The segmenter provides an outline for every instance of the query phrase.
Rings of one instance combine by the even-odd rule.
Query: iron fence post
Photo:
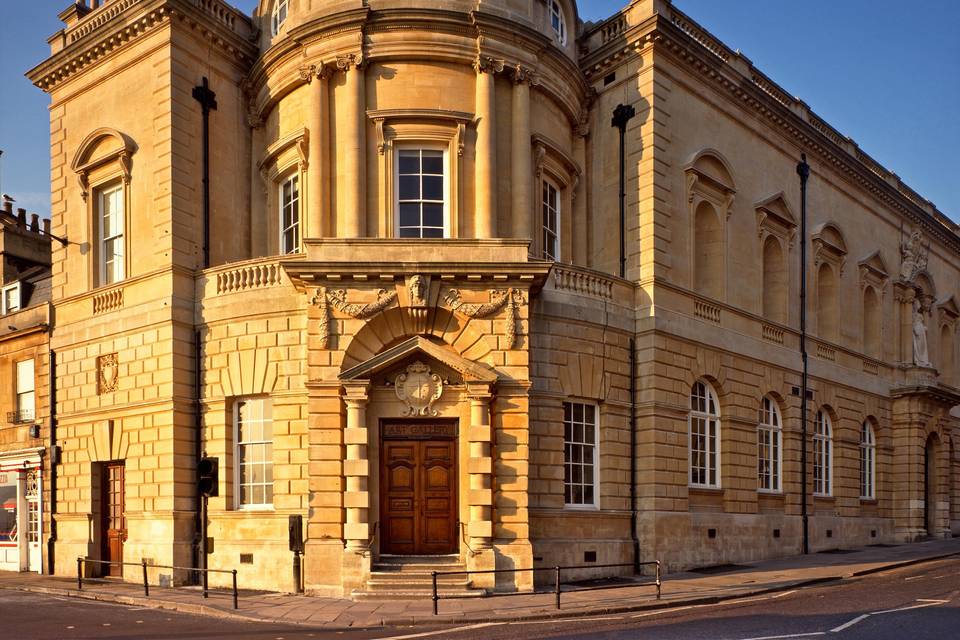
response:
[[[661,600],[661,564],[658,559],[656,562],[656,580],[657,600]]]
[[[77,582],[78,590],[82,590],[82,576],[83,558],[78,556],[77,561]]]
[[[142,562],[143,583],[144,585],[145,597],[149,597],[149,590],[148,579],[147,564],[145,558]]]
[[[237,576],[237,571],[235,568],[232,572],[233,598],[234,609],[238,609],[238,599]]]
[[[561,570],[559,566],[555,566],[555,591],[556,609],[560,610],[561,606],[561,599],[560,580],[560,576]]]
[[[438,594],[437,575],[437,571],[432,571],[432,593],[433,611],[433,615],[438,615],[438,602],[439,598]]]

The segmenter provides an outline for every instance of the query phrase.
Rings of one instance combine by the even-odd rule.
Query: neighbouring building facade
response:
[[[0,378],[4,386],[0,396],[0,541],[0,570],[43,572],[48,570],[51,533],[50,502],[50,472],[49,353],[51,258],[50,222],[21,208],[14,212],[12,201],[5,200],[0,215]]]
[[[241,586],[292,591],[291,515],[303,517],[303,587],[312,594],[363,594],[383,584],[383,563],[436,562],[481,569],[662,560],[669,570],[795,554],[801,551],[800,186],[795,168],[802,152],[809,158],[808,301],[810,369],[808,489],[810,546],[821,550],[949,536],[960,529],[960,473],[952,408],[959,403],[956,282],[960,281],[960,235],[955,224],[754,67],[664,0],[637,0],[601,24],[582,23],[573,0],[263,0],[250,19],[219,0],[114,0],[66,8],[48,59],[27,74],[51,98],[52,232],[66,240],[52,251],[56,412],[55,573],[70,574],[76,557],[194,567],[204,546],[209,567],[240,570]],[[196,467],[201,456],[219,460],[219,491],[208,501],[206,546],[202,544]],[[533,575],[473,575],[472,588],[531,588]],[[153,569],[155,579],[185,580],[184,573]],[[624,224],[620,220],[620,162],[625,176]]]

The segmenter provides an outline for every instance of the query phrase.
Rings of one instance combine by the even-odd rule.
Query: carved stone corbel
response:
[[[462,302],[460,290],[456,289],[450,289],[444,299],[447,305],[453,310],[471,318],[486,318],[496,314],[506,307],[508,311],[507,336],[507,347],[512,350],[517,344],[519,313],[519,307],[528,303],[522,292],[512,288],[506,290],[490,290],[489,295],[489,302],[481,304],[470,304]]]

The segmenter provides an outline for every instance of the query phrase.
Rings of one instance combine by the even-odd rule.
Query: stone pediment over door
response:
[[[360,380],[368,380],[378,374],[397,369],[403,364],[415,360],[426,362],[433,360],[438,362],[444,367],[454,371],[466,382],[476,382],[495,383],[498,377],[495,371],[484,365],[464,358],[450,349],[421,336],[415,336],[383,351],[370,359],[343,372],[340,376],[341,381]]]

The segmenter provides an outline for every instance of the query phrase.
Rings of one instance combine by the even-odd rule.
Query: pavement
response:
[[[366,601],[240,590],[238,610],[234,610],[231,591],[213,590],[205,601],[196,587],[162,588],[151,585],[149,598],[144,596],[142,584],[110,581],[85,581],[82,590],[77,589],[76,579],[0,571],[0,588],[88,599],[250,621],[305,625],[325,629],[345,629],[411,626],[437,626],[495,621],[502,622],[598,615],[705,604],[857,578],[864,575],[960,555],[960,538],[887,546],[878,546],[762,561],[719,572],[683,572],[663,576],[661,601],[656,599],[656,591],[647,577],[640,583],[612,589],[595,590],[566,584],[563,589],[561,610],[556,609],[553,591],[497,597],[440,600],[438,616],[433,616],[431,599],[396,601]]]

